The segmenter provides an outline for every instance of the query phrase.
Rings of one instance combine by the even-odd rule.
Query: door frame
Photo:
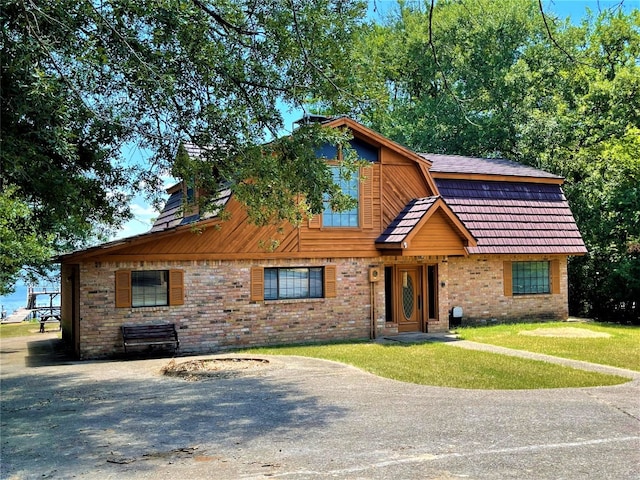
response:
[[[392,273],[385,275],[385,282],[391,281],[391,285],[385,285],[385,296],[392,296],[385,301],[386,308],[392,311],[387,313],[387,321],[397,324],[399,332],[403,331],[400,326],[404,316],[402,300],[402,271],[415,271],[418,278],[418,285],[416,293],[417,311],[417,329],[405,331],[428,332],[428,322],[437,322],[439,313],[438,302],[438,263],[412,263],[410,264],[399,264],[387,265],[385,269],[392,268]]]

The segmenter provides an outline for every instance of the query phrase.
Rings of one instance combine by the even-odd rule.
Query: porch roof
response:
[[[398,215],[387,227],[376,240],[376,246],[380,249],[391,249],[410,253],[414,249],[411,244],[412,240],[416,238],[424,227],[437,212],[442,215],[437,225],[431,224],[433,230],[427,235],[441,238],[442,229],[449,231],[460,245],[450,245],[451,254],[467,253],[461,248],[475,245],[476,241],[470,232],[448,206],[440,195],[411,200]],[[443,254],[442,245],[436,242],[429,245],[422,244],[422,248],[439,249],[433,254]]]

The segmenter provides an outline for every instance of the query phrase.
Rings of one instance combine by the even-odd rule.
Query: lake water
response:
[[[4,309],[8,315],[9,315],[19,308],[25,308],[27,304],[28,287],[24,283],[20,282],[16,284],[15,292],[13,294],[5,296],[0,296],[0,310]],[[49,306],[49,301],[50,297],[47,295],[39,295],[37,301],[37,306]],[[60,296],[58,295],[53,300],[53,306],[60,306]],[[39,287],[36,287],[36,291],[38,291]],[[49,286],[48,290],[52,290]]]

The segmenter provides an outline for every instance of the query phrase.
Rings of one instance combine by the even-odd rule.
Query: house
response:
[[[352,211],[317,215],[299,227],[257,227],[247,222],[246,211],[228,189],[219,192],[216,212],[201,216],[196,209],[180,215],[183,195],[189,194],[182,184],[171,187],[166,205],[150,232],[61,256],[62,282],[61,295],[63,337],[80,358],[106,357],[123,352],[120,325],[167,321],[177,324],[182,352],[206,352],[245,346],[369,338],[412,331],[447,332],[453,308],[466,324],[484,320],[563,319],[568,317],[567,257],[587,252],[561,188],[563,178],[506,160],[415,153],[346,117],[325,120],[329,127],[347,127],[353,132],[353,147],[366,162],[360,177],[341,186],[359,201]],[[266,251],[263,243],[277,236],[279,243],[275,251]],[[222,221],[220,211],[230,213]]]

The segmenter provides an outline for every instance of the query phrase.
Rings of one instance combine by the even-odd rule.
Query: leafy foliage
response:
[[[65,251],[85,244],[106,227],[116,227],[129,217],[128,195],[143,186],[151,196],[161,191],[162,177],[170,171],[180,143],[186,142],[208,148],[206,158],[213,168],[201,168],[196,180],[205,188],[221,180],[252,180],[254,188],[242,190],[242,199],[256,211],[275,219],[298,215],[288,202],[288,193],[300,191],[316,204],[322,189],[327,189],[326,172],[314,165],[309,171],[304,163],[310,155],[291,156],[293,152],[281,145],[265,155],[257,146],[275,137],[284,127],[280,107],[299,107],[320,98],[328,105],[349,95],[350,39],[359,27],[366,5],[359,0],[107,0],[102,1],[50,0],[30,2],[3,0],[0,10],[2,18],[2,83],[1,87],[2,177],[0,187],[5,194],[11,188],[30,209],[30,228],[40,236],[50,251]],[[136,145],[155,153],[147,163],[132,169],[121,156],[123,145]],[[273,176],[261,177],[280,161],[285,160],[275,169],[283,173],[281,194],[268,188]],[[269,191],[269,210],[263,210],[263,193]],[[23,258],[25,266],[33,259]]]
[[[49,259],[52,253],[48,246],[51,238],[41,238],[35,228],[31,218],[32,214],[27,204],[18,198],[15,186],[0,193],[0,237],[2,241],[0,245],[0,295],[6,295],[13,292],[16,280],[24,264],[33,265],[41,265]]]
[[[640,10],[625,14],[614,9],[588,15],[578,27],[542,12],[538,3],[532,0],[487,1],[443,0],[418,7],[399,2],[399,14],[384,25],[373,26],[359,37],[355,71],[367,71],[366,79],[373,83],[363,90],[373,98],[364,109],[355,105],[352,110],[376,130],[419,151],[510,158],[566,177],[565,191],[590,253],[586,257],[572,259],[570,266],[570,310],[576,314],[640,321],[640,256],[638,252],[640,199],[638,187],[640,107]]]

